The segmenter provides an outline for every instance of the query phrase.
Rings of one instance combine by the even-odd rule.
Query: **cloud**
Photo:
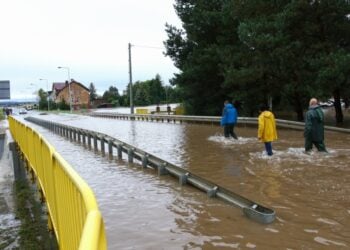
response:
[[[45,89],[44,83],[38,78],[45,78],[52,82],[59,82],[67,79],[67,72],[63,70],[58,70],[56,66],[66,66],[70,68],[71,77],[88,86],[90,82],[94,82],[97,89],[116,85],[121,92],[129,81],[128,68],[128,43],[153,47],[163,47],[163,42],[167,37],[164,26],[166,22],[180,26],[180,22],[175,13],[173,6],[175,0],[150,0],[146,1],[132,0],[63,0],[59,1],[43,0],[28,1],[24,0],[12,0],[10,1],[1,1],[0,29],[2,33],[0,52],[2,59],[0,63],[0,80],[11,80],[11,94],[13,98],[24,95],[30,95],[31,91],[27,88],[32,83]],[[176,70],[169,58],[164,57],[163,50],[134,46],[132,50],[133,81],[152,79],[158,72],[166,84]]]

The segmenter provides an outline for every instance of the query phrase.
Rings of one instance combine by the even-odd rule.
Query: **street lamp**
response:
[[[28,90],[29,88],[31,92],[31,95],[30,95],[28,100],[27,101],[28,105],[30,103],[34,103],[34,107],[36,107],[36,109],[39,109],[38,103],[39,97],[39,93],[37,84],[31,83],[30,82]],[[34,95],[34,99],[33,97]]]
[[[49,92],[48,83],[48,79],[43,79],[41,78],[38,80],[42,81],[46,81],[46,86],[47,84],[46,88],[47,86],[47,94],[48,108],[48,112],[50,109],[50,103]]]
[[[33,87],[30,87],[30,91],[32,91],[31,96],[28,98],[33,98],[32,95],[35,94],[35,90],[36,92],[35,88],[38,86],[36,84],[32,83],[28,84]],[[33,88],[33,92],[32,90]]]
[[[131,45],[132,47],[131,43],[128,43],[129,60],[129,85],[130,91],[129,89],[130,93],[130,113],[133,114],[134,114],[133,95],[132,90],[133,87],[132,84],[132,69],[131,52]]]
[[[67,67],[58,66],[58,69],[66,69],[68,73],[68,79],[69,95],[70,111],[72,114],[72,98],[71,93],[70,80],[71,82],[70,77],[70,69],[71,68]]]

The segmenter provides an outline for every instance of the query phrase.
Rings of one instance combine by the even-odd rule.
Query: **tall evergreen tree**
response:
[[[221,105],[226,94],[221,87],[224,81],[220,68],[221,63],[217,39],[221,32],[223,5],[228,0],[200,0],[196,1],[186,0],[176,0],[175,8],[177,13],[183,24],[183,30],[170,25],[166,24],[166,29],[169,39],[165,41],[166,51],[166,55],[170,56],[180,71],[171,82],[174,85],[178,86],[183,96],[186,112],[190,114],[207,115],[219,114],[221,111]]]
[[[89,86],[90,98],[90,102],[92,102],[97,99],[97,96],[96,89],[93,83],[91,82]]]
[[[186,102],[185,106],[190,114],[217,114],[221,108],[218,104],[228,97],[238,99],[244,102],[244,106],[249,114],[253,114],[259,103],[273,100],[274,105],[292,105],[298,116],[298,120],[303,120],[303,113],[311,96],[329,96],[333,95],[336,100],[336,113],[341,113],[339,97],[348,97],[349,81],[349,68],[348,64],[350,36],[349,16],[350,10],[350,1],[340,0],[321,1],[253,0],[246,1],[240,0],[176,0],[175,8],[182,22],[183,30],[170,25],[166,25],[168,38],[165,44],[167,50],[166,55],[170,56],[180,71],[171,82],[178,87]],[[337,120],[341,122],[342,116],[337,114]]]
[[[41,110],[48,109],[48,101],[47,96],[48,96],[46,91],[44,91],[41,87],[38,91],[39,103],[39,109]]]
[[[119,92],[117,88],[113,86],[110,86],[108,90],[104,92],[103,96],[102,97],[106,102],[114,104],[116,106],[120,105],[119,104],[119,99],[120,97]]]

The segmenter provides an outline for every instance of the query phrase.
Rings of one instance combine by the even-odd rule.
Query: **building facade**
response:
[[[89,108],[90,106],[90,96],[89,89],[82,84],[72,79],[68,84],[68,81],[64,83],[53,83],[51,96],[50,97],[56,104],[61,102],[63,101],[68,105],[72,104],[72,109],[74,110],[78,110],[84,108]],[[71,94],[71,98],[69,98],[69,91]]]

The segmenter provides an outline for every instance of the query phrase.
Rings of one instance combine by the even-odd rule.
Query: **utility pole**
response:
[[[133,89],[132,82],[132,69],[131,52],[131,45],[132,47],[131,43],[128,43],[129,59],[129,81],[130,97],[130,113],[133,114],[134,114],[133,96],[132,90]]]
[[[142,45],[133,45],[130,43],[128,43],[129,61],[129,79],[130,97],[130,113],[133,114],[134,114],[133,94],[132,74],[132,64],[131,51],[131,47],[139,47],[153,49],[163,49],[159,47],[146,46]]]

